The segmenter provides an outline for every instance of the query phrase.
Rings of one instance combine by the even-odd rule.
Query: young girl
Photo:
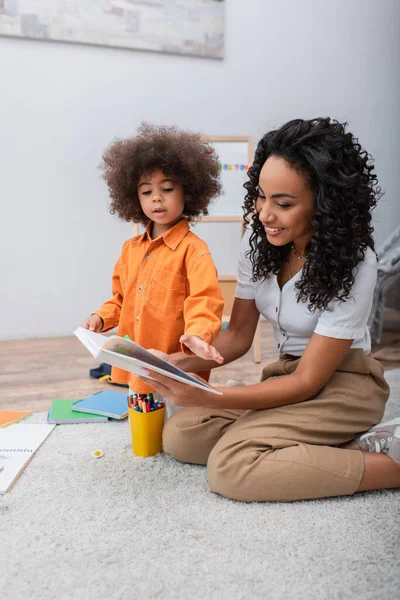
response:
[[[112,298],[105,303],[83,323],[83,327],[96,332],[104,332],[118,326],[118,336],[127,335],[134,341],[146,348],[172,353],[180,349],[221,363],[223,359],[211,345],[221,327],[223,299],[218,282],[216,270],[206,244],[189,230],[189,222],[201,215],[205,215],[211,199],[221,193],[218,158],[210,147],[202,143],[200,136],[174,128],[154,127],[144,124],[139,130],[137,137],[119,141],[110,146],[103,156],[103,173],[111,194],[111,212],[126,220],[146,225],[146,232],[125,242],[113,273],[112,284]],[[129,383],[132,393],[146,394],[154,390],[126,371],[112,368],[112,380],[118,383]],[[208,380],[209,372],[202,375]]]
[[[400,487],[400,419],[378,426],[356,438],[381,420],[389,393],[381,365],[370,356],[370,339],[367,322],[371,306],[377,271],[370,215],[380,193],[368,155],[344,125],[326,118],[311,120],[295,120],[265,135],[259,143],[246,187],[245,218],[250,225],[242,243],[235,302],[229,328],[218,335],[214,345],[228,364],[250,349],[260,313],[273,324],[279,360],[264,369],[261,383],[221,389],[223,397],[189,387],[153,373],[157,381],[153,386],[173,403],[192,408],[180,411],[166,425],[164,432],[164,449],[181,461],[207,465],[210,490],[234,499],[248,501],[283,501],[351,494],[357,491]],[[177,354],[171,361],[190,372],[217,365]]]

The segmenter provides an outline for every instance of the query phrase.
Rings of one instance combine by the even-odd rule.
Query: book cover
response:
[[[109,417],[102,416],[88,412],[77,412],[72,410],[72,405],[80,399],[57,399],[52,401],[52,405],[48,414],[48,423],[59,424],[89,423],[92,422],[107,422]]]
[[[76,411],[106,416],[115,419],[125,419],[128,415],[127,394],[113,391],[101,391],[82,400],[73,402],[71,407],[73,411]]]

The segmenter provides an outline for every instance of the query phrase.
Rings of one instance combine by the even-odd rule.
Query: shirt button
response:
[[[150,254],[147,254],[146,257],[147,260],[150,260],[151,256]]]
[[[281,345],[279,342],[277,346],[278,348],[279,349]]]
[[[286,335],[287,334],[283,332],[282,334],[285,338]]]
[[[136,321],[139,321],[140,319],[140,318],[138,315],[136,318]]]
[[[138,291],[142,291],[143,290],[143,286],[141,284],[138,289],[140,290]]]

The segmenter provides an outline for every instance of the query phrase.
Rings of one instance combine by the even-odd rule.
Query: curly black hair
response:
[[[250,249],[249,255],[253,265],[253,281],[268,277],[271,273],[278,274],[282,264],[288,255],[290,244],[279,247],[269,243],[254,206],[260,191],[258,185],[261,168],[270,156],[283,158],[301,174],[314,195],[315,207],[312,223],[314,232],[306,249],[307,259],[303,268],[301,279],[296,283],[297,301],[308,302],[308,310],[326,309],[331,301],[348,299],[354,282],[353,270],[365,256],[365,251],[369,246],[374,252],[373,229],[371,222],[371,212],[381,194],[371,157],[360,145],[357,138],[346,130],[347,124],[326,118],[318,118],[310,120],[296,119],[265,135],[258,144],[253,164],[248,171],[248,180],[244,185],[246,192],[244,207],[246,225],[251,222]]]
[[[142,210],[137,191],[138,180],[144,174],[149,174],[158,169],[162,170],[166,176],[174,176],[183,186],[185,197],[184,215],[190,222],[202,215],[207,215],[210,201],[221,193],[219,158],[212,147],[204,142],[199,134],[181,130],[175,127],[153,126],[143,122],[134,138],[114,141],[104,153],[101,168],[109,189],[111,199],[110,212],[125,220],[146,225],[150,221]]]

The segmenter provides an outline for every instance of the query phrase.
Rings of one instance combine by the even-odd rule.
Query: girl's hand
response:
[[[104,324],[103,320],[100,316],[96,314],[92,314],[88,319],[86,319],[82,325],[82,327],[89,330],[89,331],[98,332],[102,330]]]
[[[218,351],[214,347],[210,345],[198,336],[194,335],[182,335],[180,338],[180,342],[186,346],[196,355],[201,358],[205,360],[213,360],[220,364],[221,364],[225,361]]]
[[[149,369],[148,372],[152,379],[140,376],[141,380],[153,388],[164,397],[168,399],[172,404],[178,406],[197,407],[215,407],[218,400],[215,394],[209,392],[180,382],[164,376]],[[196,374],[190,373],[190,375],[205,383],[208,383]]]

